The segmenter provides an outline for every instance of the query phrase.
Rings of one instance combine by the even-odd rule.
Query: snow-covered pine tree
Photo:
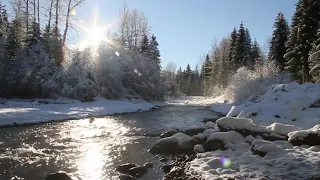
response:
[[[320,21],[320,1],[318,0],[299,0],[302,2],[300,7],[302,12],[301,16],[298,16],[300,22],[299,29],[298,37],[299,39],[299,46],[298,50],[301,55],[301,59],[303,72],[303,82],[308,82],[312,79],[309,73],[310,69],[308,60],[310,51],[312,48],[311,44],[317,39],[317,32],[320,27],[319,23]]]
[[[254,42],[252,46],[252,57],[254,65],[255,67],[257,64],[261,64],[263,63],[262,60],[262,51],[257,41],[255,39]]]
[[[8,30],[9,30],[9,26],[8,15],[4,5],[1,4],[1,1],[0,3],[0,38],[7,36]]]
[[[139,52],[144,53],[147,55],[148,55],[149,51],[148,53],[149,49],[149,39],[147,35],[144,35],[144,36],[141,43],[140,42]]]
[[[310,53],[309,61],[310,67],[310,73],[315,81],[318,82],[320,82],[320,30],[319,28],[318,34],[318,38],[312,45],[312,49]]]
[[[269,50],[268,59],[276,62],[280,70],[280,71],[284,71],[286,63],[286,58],[285,60],[284,56],[286,53],[286,47],[285,43],[288,41],[288,38],[290,31],[287,20],[285,18],[283,13],[279,12],[276,18],[273,28],[273,32]]]
[[[235,46],[234,50],[232,54],[232,58],[234,59],[234,63],[235,69],[237,69],[243,65],[244,65],[245,56],[246,52],[246,32],[243,23],[241,22],[239,29],[237,33],[237,37]]]
[[[299,17],[300,15],[301,17],[301,10],[300,5],[301,7],[301,1],[299,1],[296,5],[296,10],[292,18],[291,26],[291,30],[288,39],[289,40],[285,43],[286,47],[286,53],[284,56],[285,60],[286,58],[286,63],[285,70],[286,70],[292,75],[292,79],[295,80],[302,82],[301,70],[302,64],[300,58],[301,54],[299,53],[298,52],[299,44],[300,44],[298,35]]]
[[[56,67],[53,60],[49,58],[49,57],[42,43],[38,41],[38,43],[31,44],[18,54],[15,58],[11,60],[8,66],[6,73],[6,78],[5,80],[8,86],[7,89],[7,93],[12,96],[25,97],[33,97],[31,98],[40,97],[47,97],[51,95],[50,89],[44,89],[46,83],[52,79]]]
[[[248,67],[249,69],[253,69],[254,65],[254,59],[252,57],[252,41],[250,33],[248,29],[246,27],[245,32],[245,53],[244,58],[242,64],[244,66]]]
[[[151,59],[152,59],[157,63],[159,71],[160,71],[161,67],[160,62],[161,64],[160,53],[160,52],[158,48],[159,45],[157,41],[155,36],[153,35],[152,35],[149,45],[149,50]]]
[[[6,49],[8,59],[14,58],[19,50],[21,50],[24,44],[23,42],[24,40],[24,32],[23,25],[20,18],[14,18],[10,24],[9,30],[5,45],[5,51]]]
[[[233,53],[235,52],[235,49],[237,37],[237,30],[238,29],[234,28],[230,35],[230,39],[229,56],[229,60],[228,64],[230,65],[229,70],[230,68],[230,74],[234,74],[236,72],[235,61]]]
[[[92,78],[91,76],[90,67],[91,59],[90,54],[82,52],[81,52],[77,50],[73,54],[71,58],[65,61],[62,65],[63,71],[60,77],[62,79],[58,80],[62,83],[62,95],[71,98],[77,99],[81,101],[92,101],[95,96],[97,95],[97,91],[95,82]]]

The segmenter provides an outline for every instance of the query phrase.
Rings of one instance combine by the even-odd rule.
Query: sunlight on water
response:
[[[103,173],[102,169],[105,159],[109,158],[112,158],[107,156],[107,153],[103,154],[102,155],[101,149],[101,145],[100,147],[98,143],[94,143],[90,144],[86,144],[82,147],[88,147],[84,153],[83,159],[79,162],[79,165],[81,170],[84,174],[85,176],[85,180],[101,179]],[[112,159],[108,160],[110,161]]]

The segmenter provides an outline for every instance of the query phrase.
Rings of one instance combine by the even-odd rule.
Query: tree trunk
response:
[[[58,37],[58,20],[59,6],[59,0],[56,0],[56,12],[55,27],[55,37]]]
[[[52,12],[53,4],[53,0],[51,0],[50,4],[49,15],[48,26],[49,32],[51,28],[51,24]]]
[[[71,11],[70,7],[71,9],[71,1],[73,0],[69,0],[67,11],[66,20],[65,28],[63,36],[63,38],[62,42],[63,46],[65,45],[67,33],[69,26],[69,25],[70,9]]]
[[[38,10],[38,22],[40,25],[40,2],[39,1],[41,0],[38,0],[38,5],[37,3],[38,8],[37,6]]]
[[[26,27],[28,33],[29,27],[29,0],[27,0],[26,3]]]

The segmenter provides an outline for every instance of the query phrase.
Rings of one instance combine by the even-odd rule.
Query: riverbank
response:
[[[212,127],[212,123],[202,132],[188,137],[184,135],[174,135],[168,139],[158,142],[159,146],[166,147],[166,143],[176,146],[178,150],[186,145],[190,145],[189,151],[193,150],[198,151],[195,159],[181,166],[178,165],[175,169],[183,168],[190,180],[194,175],[198,175],[198,178],[207,180],[216,179],[262,179],[266,180],[271,179],[316,179],[320,178],[319,172],[320,156],[320,84],[306,84],[300,85],[296,83],[274,85],[266,88],[262,95],[252,95],[244,101],[240,103],[236,103],[228,102],[223,96],[218,98],[210,106],[211,110],[220,114],[224,114],[226,117],[218,119]],[[181,104],[189,104],[188,99],[182,99],[178,101]],[[181,137],[183,137],[185,143],[181,143]]]
[[[53,121],[59,121],[71,119],[77,119],[93,117],[116,114],[136,112],[147,111],[155,107],[154,105],[145,101],[139,100],[109,100],[99,97],[101,98],[97,98],[92,102],[81,102],[76,100],[64,99],[49,100],[47,99],[23,100],[21,99],[1,99],[0,104],[0,126],[5,126],[42,123]]]

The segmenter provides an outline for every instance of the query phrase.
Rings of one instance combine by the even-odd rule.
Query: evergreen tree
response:
[[[234,63],[235,69],[237,69],[246,63],[243,61],[245,60],[246,50],[246,31],[242,22],[241,22],[237,35],[236,43],[235,46],[234,50],[232,54],[232,58],[234,59]]]
[[[31,25],[32,26],[28,28],[29,30],[26,41],[27,46],[31,46],[31,45],[39,43],[41,39],[40,40],[41,34],[40,27],[39,23],[38,23],[34,21],[33,21]]]
[[[296,6],[296,10],[293,16],[291,24],[291,30],[289,35],[288,40],[285,45],[286,45],[286,53],[284,57],[286,61],[286,65],[285,69],[290,73],[291,73],[292,79],[295,80],[302,81],[301,76],[301,62],[300,58],[301,54],[299,53],[298,52],[298,47],[299,43],[298,34],[299,18],[302,14],[300,6],[301,6],[301,1],[299,1]]]
[[[254,65],[261,64],[262,64],[262,52],[258,43],[255,39],[254,42],[252,46],[252,58],[254,62],[253,63]]]
[[[317,30],[319,29],[320,13],[319,15],[320,7],[320,2],[317,0],[299,0],[296,6],[296,10],[293,17],[292,24],[291,33],[288,42],[288,52],[286,55],[286,59],[289,59],[289,63],[288,61],[290,71],[293,75],[293,78],[302,82],[308,82],[311,80],[309,60],[309,53],[312,48],[311,44],[317,39]]]
[[[159,45],[157,41],[155,36],[153,35],[152,35],[149,45],[150,54],[152,59],[157,63],[159,70],[161,69],[161,64],[160,66],[161,61],[160,56],[160,52],[158,48]]]
[[[8,35],[5,46],[6,51],[9,59],[15,57],[19,49],[20,50],[23,46],[23,37],[22,24],[20,20],[21,19],[15,18],[10,24],[9,32]]]
[[[4,5],[1,4],[1,1],[0,3],[0,38],[4,37],[5,35],[6,37],[9,29],[9,26],[8,15]]]
[[[245,32],[245,54],[242,64],[244,66],[249,67],[249,69],[253,69],[254,65],[254,59],[252,57],[252,41],[250,33],[248,29],[246,29]]]
[[[313,48],[312,49],[310,53],[309,61],[311,70],[310,69],[310,74],[312,75],[314,80],[318,82],[320,81],[320,30],[319,28],[318,34],[318,38],[312,45]]]
[[[279,12],[277,16],[273,27],[273,31],[272,38],[270,44],[269,55],[268,59],[274,61],[278,66],[280,70],[280,71],[284,71],[286,63],[286,58],[285,60],[284,56],[286,53],[286,48],[285,44],[288,40],[288,38],[290,31],[288,24],[282,12]]]
[[[147,35],[144,35],[144,36],[140,45],[139,51],[143,53],[147,53],[149,49],[149,39]]]
[[[302,73],[303,77],[303,82],[308,82],[312,79],[309,73],[310,70],[308,58],[309,58],[309,54],[312,48],[311,43],[315,41],[317,38],[317,31],[320,27],[319,25],[320,19],[320,1],[318,0],[299,0],[303,3],[301,3],[302,13],[303,11],[302,16],[299,16],[300,23],[299,28],[299,32],[298,36],[299,40],[299,52],[301,55],[302,67],[303,71]]]
[[[229,70],[230,68],[230,73],[232,74],[236,72],[236,68],[234,68],[235,61],[234,57],[236,57],[232,54],[236,51],[235,50],[237,38],[237,30],[238,29],[234,28],[230,35],[230,40],[229,55],[229,60],[228,64],[230,65]]]

